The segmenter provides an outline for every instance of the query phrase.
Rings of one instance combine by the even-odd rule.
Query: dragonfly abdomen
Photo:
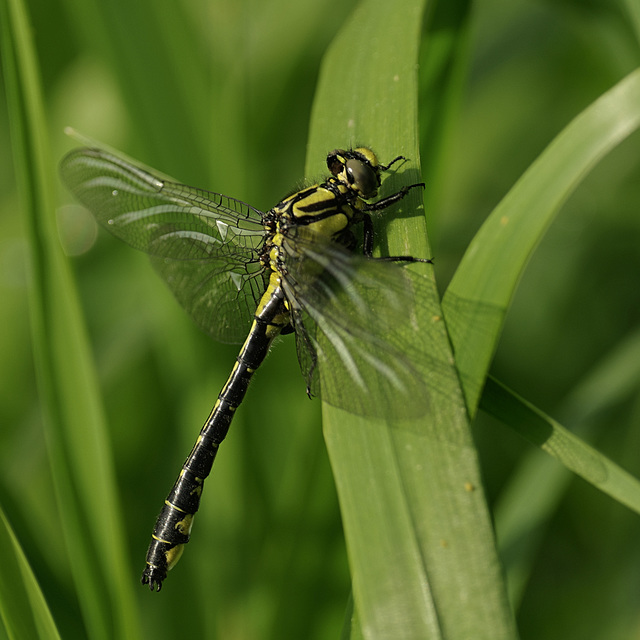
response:
[[[204,482],[210,473],[219,446],[226,436],[236,410],[244,398],[251,378],[266,356],[273,340],[289,323],[289,316],[285,309],[283,293],[275,277],[259,305],[249,334],[237,358],[236,363],[213,408],[164,505],[156,522],[147,554],[146,565],[142,577],[142,582],[160,590],[167,573],[179,560],[184,546],[189,540],[193,518],[199,507]]]

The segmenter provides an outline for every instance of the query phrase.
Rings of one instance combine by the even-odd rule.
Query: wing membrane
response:
[[[262,267],[254,262],[249,262],[243,267],[236,262],[230,264],[209,259],[203,260],[174,260],[152,257],[152,264],[167,284],[180,304],[185,308],[199,327],[217,341],[227,343],[240,343],[244,341],[249,331],[257,305],[267,285]]]
[[[62,161],[61,171],[64,181],[78,198],[111,233],[135,248],[154,256],[178,259],[224,258],[228,260],[242,260],[242,255],[250,259],[264,236],[261,212],[245,203],[227,196],[190,187],[162,179],[108,152],[98,149],[81,149],[70,152]]]
[[[415,362],[425,354],[410,354],[406,335],[416,327],[414,275],[399,266],[355,255],[338,245],[310,237],[307,230],[301,229],[283,245],[287,255],[283,285],[290,300],[294,300],[293,321],[295,325],[299,360],[311,391],[320,394],[326,402],[356,414],[375,417],[418,417],[425,413],[429,400],[429,393]],[[352,384],[345,384],[345,372]]]
[[[155,266],[178,300],[200,327],[215,339],[224,342],[241,342],[246,336],[257,301],[264,290],[264,280],[258,260],[265,233],[262,223],[262,212],[236,199],[169,181],[102,149],[81,149],[70,152],[62,161],[61,174],[68,187],[108,231],[131,246],[151,255]]]

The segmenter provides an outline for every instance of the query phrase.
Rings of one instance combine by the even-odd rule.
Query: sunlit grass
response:
[[[107,415],[109,444],[102,453],[112,460],[123,515],[114,525],[127,536],[122,554],[132,565],[126,589],[118,590],[115,576],[103,575],[106,591],[127,600],[147,637],[187,636],[325,638],[339,635],[351,588],[337,500],[322,439],[319,404],[306,400],[292,340],[281,340],[257,376],[217,461],[185,555],[158,597],[137,585],[155,515],[235,358],[237,347],[212,344],[191,325],[142,257],[99,233],[96,245],[72,260]],[[55,163],[72,143],[61,132],[69,124],[187,183],[222,191],[267,209],[302,178],[308,135],[311,173],[321,172],[324,152],[337,145],[368,142],[383,154],[403,153],[417,160],[413,104],[397,105],[373,83],[342,86],[338,72],[321,82],[336,82],[330,105],[319,92],[311,115],[321,57],[356,5],[322,3],[97,3],[30,5],[43,79],[46,128],[54,147],[47,180],[55,179]],[[463,2],[431,7],[420,60],[418,112],[421,159],[427,186],[427,221],[438,288],[444,292],[472,237],[506,192],[569,121],[638,64],[637,36],[612,8],[595,15],[578,3],[478,6],[472,15]],[[617,347],[629,349],[637,326],[638,220],[638,134],[604,160],[570,199],[529,262],[509,312],[492,371],[502,381],[572,430],[588,422],[591,444],[630,471],[638,473],[637,371],[615,355]],[[474,430],[490,509],[512,477],[514,481],[500,505],[498,525],[505,534],[504,562],[518,585],[515,598],[522,637],[627,638],[637,625],[638,516],[584,484],[553,481],[528,498],[518,472],[528,470],[535,485],[545,479],[519,460],[530,448],[480,415]],[[43,434],[40,396],[35,387],[27,317],[24,237],[8,153],[0,157],[1,308],[0,501],[63,637],[81,637],[93,626],[82,607],[108,611],[98,594],[85,605],[69,566],[80,557],[62,542],[63,515],[54,496]],[[391,44],[409,37],[405,22],[389,19],[357,45],[392,60]],[[359,112],[384,122],[344,132],[342,111],[360,99]],[[337,52],[346,70],[356,64],[355,37]],[[8,149],[5,102],[0,105],[0,143]],[[80,217],[75,235],[85,237]],[[5,56],[4,86],[10,88]],[[61,190],[57,202],[72,202]],[[595,406],[585,419],[585,401]]]

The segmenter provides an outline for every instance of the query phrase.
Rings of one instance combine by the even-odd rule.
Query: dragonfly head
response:
[[[359,148],[351,150],[335,150],[327,155],[327,165],[333,176],[345,185],[358,196],[364,199],[369,199],[376,196],[381,183],[380,176],[380,168],[377,157],[373,151],[367,148]]]

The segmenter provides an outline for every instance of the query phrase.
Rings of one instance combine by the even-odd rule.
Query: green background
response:
[[[94,2],[48,0],[28,3],[42,76],[47,120],[56,161],[75,143],[62,134],[67,124],[189,184],[223,192],[267,210],[303,177],[310,113],[323,54],[357,3],[343,2]],[[306,399],[292,339],[283,339],[258,375],[222,449],[195,525],[195,538],[160,596],[132,587],[144,637],[325,638],[339,636],[351,587],[338,505],[322,436],[319,404]],[[431,16],[429,44],[422,49],[420,109],[421,155],[427,182],[427,220],[438,288],[443,293],[473,235],[508,190],[568,121],[639,64],[639,17],[631,2],[446,2]],[[531,259],[508,314],[491,373],[566,426],[588,426],[588,441],[636,476],[640,471],[640,427],[636,370],[604,365],[617,354],[637,353],[640,256],[640,173],[637,132],[604,159],[572,196]],[[79,288],[104,400],[128,547],[121,552],[130,558],[137,582],[156,513],[233,363],[238,347],[213,344],[192,325],[141,256],[98,231],[59,186],[59,224]],[[522,638],[627,638],[640,632],[640,524],[636,515],[582,481],[558,476],[557,462],[529,477],[532,465],[548,463],[545,455],[481,413],[474,425],[487,496],[498,525],[516,517],[524,521],[547,483],[553,484],[526,550],[513,540],[500,547],[513,590]],[[15,187],[5,101],[0,101],[0,232],[0,503],[25,551],[63,637],[84,637],[85,631],[69,567],[47,459],[28,322],[26,234]],[[426,118],[438,84],[427,83],[430,67],[455,48],[442,118]],[[589,401],[607,385],[624,390],[585,418]],[[583,386],[593,371],[602,372],[594,390]]]

